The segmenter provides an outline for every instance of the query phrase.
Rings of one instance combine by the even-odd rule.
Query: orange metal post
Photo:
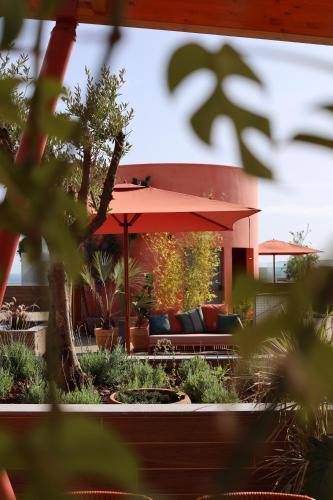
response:
[[[52,78],[58,81],[62,84],[74,41],[76,36],[77,16],[77,8],[78,0],[67,0],[64,6],[57,16],[56,23],[51,35],[40,74],[39,79],[48,78]],[[6,288],[19,237],[20,236],[0,228],[0,304],[2,303]],[[16,158],[16,163],[19,165],[24,163],[30,153],[29,148],[30,137],[29,130],[29,117],[26,129],[23,134]],[[39,162],[43,155],[47,138],[47,134],[38,134],[35,152],[35,161]],[[51,111],[55,110],[57,99],[55,99],[49,104]]]

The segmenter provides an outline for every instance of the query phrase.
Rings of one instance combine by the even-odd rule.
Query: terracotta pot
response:
[[[176,391],[171,389],[163,388],[140,388],[138,389],[129,389],[126,391],[131,392],[141,392],[145,391],[154,392],[158,391],[164,394],[180,394],[181,396],[180,400],[170,403],[165,403],[168,404],[191,404],[191,401],[188,395],[184,393],[179,393]],[[123,403],[117,399],[118,393],[119,392],[115,392],[110,396],[110,400],[112,404],[125,404]]]
[[[115,346],[117,342],[118,338],[118,328],[115,327],[111,329],[95,328],[94,330],[96,341],[97,346],[101,348],[112,350]]]
[[[139,326],[135,326],[130,328],[130,339],[133,346],[133,350],[134,352],[143,351],[148,351],[149,343],[149,324],[147,321],[147,323]]]

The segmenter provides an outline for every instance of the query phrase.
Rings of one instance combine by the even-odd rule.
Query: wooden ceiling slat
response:
[[[125,15],[122,25],[129,27],[146,28],[249,37],[323,44],[333,44],[333,0],[327,0],[124,0],[125,6]],[[112,0],[79,0],[79,21],[83,23],[102,24],[109,24]],[[39,0],[29,0],[31,17],[36,16],[36,6]]]

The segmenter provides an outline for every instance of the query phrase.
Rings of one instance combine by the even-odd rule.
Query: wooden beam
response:
[[[129,27],[158,29],[224,35],[321,44],[333,44],[333,0],[124,0],[125,13],[123,25]],[[79,23],[109,24],[111,18],[112,0],[79,0]],[[30,8],[30,17],[35,17],[37,12],[38,0],[28,0]]]

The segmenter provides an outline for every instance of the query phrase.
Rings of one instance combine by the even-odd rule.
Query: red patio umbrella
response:
[[[320,253],[321,250],[314,249],[309,247],[298,245],[282,241],[273,239],[274,240],[268,240],[260,244],[259,243],[258,251],[259,255],[273,255],[273,281],[275,284],[276,280],[275,257],[277,255],[303,255],[316,253]]]
[[[244,207],[236,204],[160,189],[129,184],[119,184],[114,187],[112,200],[109,207],[110,211],[105,222],[95,234],[123,234],[124,240],[124,270],[126,347],[129,353],[130,348],[129,324],[130,306],[128,275],[128,233],[168,232],[217,231],[231,230],[236,221],[257,213],[259,209]]]

